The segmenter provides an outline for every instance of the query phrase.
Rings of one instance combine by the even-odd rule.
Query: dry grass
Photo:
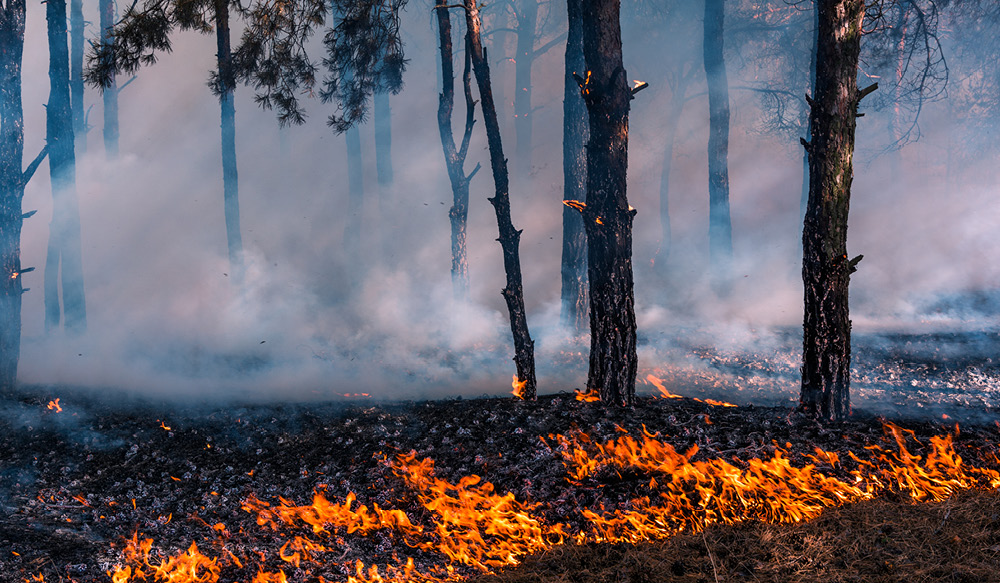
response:
[[[714,526],[704,533],[684,534],[662,541],[635,546],[621,545],[564,546],[527,559],[522,565],[499,574],[475,579],[475,583],[595,583],[796,582],[811,583],[946,582],[969,583],[1000,582],[1000,492],[965,492],[941,503],[915,503],[895,496],[830,510],[812,522],[793,525],[749,523],[733,526]]]

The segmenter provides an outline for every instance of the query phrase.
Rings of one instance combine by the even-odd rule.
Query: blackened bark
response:
[[[587,150],[588,193],[586,206],[582,212],[588,239],[588,272],[590,284],[591,340],[590,368],[587,387],[600,392],[602,402],[611,405],[631,405],[634,399],[637,362],[632,260],[632,223],[635,212],[628,204],[626,186],[628,147],[628,116],[632,94],[623,65],[620,22],[620,0],[583,0],[583,43],[588,75],[582,91],[589,115],[590,139]]]
[[[83,280],[80,221],[76,187],[73,121],[70,97],[70,67],[66,23],[66,0],[51,0],[46,3],[46,15],[48,31],[50,94],[46,110],[46,132],[53,197],[53,209],[45,274],[45,321],[47,331],[58,327],[61,317],[58,290],[58,281],[61,274],[64,327],[69,333],[82,333],[86,328],[86,309]]]
[[[860,257],[848,261],[846,243],[857,108],[861,99],[875,87],[859,91],[857,85],[858,64],[865,5],[864,0],[822,0],[819,4],[819,19],[816,72],[816,91],[811,104],[812,129],[810,142],[806,144],[810,162],[810,189],[803,233],[803,276],[805,295],[802,384],[800,404],[804,412],[825,420],[843,420],[850,412],[851,322],[849,318],[849,279]]]
[[[224,195],[224,212],[227,236],[227,245],[231,269],[235,283],[241,283],[244,272],[244,258],[240,223],[238,173],[235,140],[235,107],[234,103],[235,85],[231,48],[228,0],[215,0],[215,11],[219,89],[219,95],[221,110],[221,137]]]
[[[580,76],[584,75],[586,68],[583,52],[581,0],[567,0],[568,28],[565,56],[563,146],[564,200],[586,201],[586,145],[589,130],[586,106],[582,98],[574,73]],[[563,227],[561,273],[561,320],[564,325],[579,335],[586,330],[588,313],[587,244],[582,215],[576,210],[565,205],[563,209]]]
[[[731,283],[732,255],[732,232],[729,197],[728,152],[730,114],[727,73],[724,58],[724,0],[705,0],[704,35],[704,60],[708,89],[710,120],[708,147],[709,192],[709,244],[712,284],[717,293],[726,294]]]
[[[70,5],[71,84],[71,100],[74,134],[78,153],[86,152],[87,146],[87,133],[84,104],[83,56],[84,50],[84,22],[82,0],[71,0]]]
[[[454,74],[451,23],[446,0],[438,0],[436,7],[441,61],[442,90],[439,96],[438,123],[445,160],[453,194],[453,205],[448,213],[451,225],[452,277],[454,298],[461,301],[468,300],[469,282],[466,236],[469,196],[469,186],[472,176],[479,170],[479,165],[467,176],[464,167],[474,124],[475,103],[472,96],[471,79],[471,50],[465,50],[465,65],[463,75],[463,87],[466,100],[466,122],[461,146],[456,149],[451,122],[454,106]],[[469,42],[466,34],[466,49]]]
[[[112,71],[110,78],[110,84],[103,89],[103,105],[104,109],[103,138],[106,156],[110,160],[118,159],[119,151],[119,126],[118,103],[118,88],[115,75]],[[100,0],[100,16],[101,38],[102,44],[110,44],[113,40],[111,34],[115,21],[115,9],[113,0]]]
[[[23,52],[26,6],[24,0],[13,0],[0,4],[0,65],[0,394],[10,391],[16,382],[20,348],[22,283],[20,255],[20,240],[22,225],[22,201],[25,187],[22,175],[24,129],[21,90],[21,68]]]
[[[526,178],[530,172],[531,165],[532,131],[532,109],[531,102],[532,84],[531,75],[533,67],[538,10],[538,0],[518,0],[517,5],[515,80],[514,111],[516,144],[515,149],[516,170],[520,178]]]
[[[534,349],[527,325],[518,247],[521,231],[515,229],[511,221],[507,162],[504,156],[497,115],[492,93],[488,60],[481,39],[481,25],[477,0],[464,0],[469,38],[468,46],[479,91],[487,137],[495,186],[495,195],[489,200],[495,209],[498,223],[499,239],[503,252],[506,277],[506,286],[502,292],[508,307],[515,350],[514,360],[516,365],[518,381],[525,383],[520,393],[524,399],[534,399],[537,391],[534,360]]]

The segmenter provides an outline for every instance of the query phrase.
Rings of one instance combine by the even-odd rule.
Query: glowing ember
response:
[[[170,426],[166,426],[164,422],[160,421],[160,427],[165,430],[168,431],[172,430]]]
[[[564,205],[582,212],[586,207],[586,203],[580,201],[574,200],[563,200]]]
[[[514,373],[512,381],[512,394],[519,399],[524,399],[523,392],[524,388],[528,381],[519,381],[518,376]]]
[[[577,389],[574,389],[576,401],[591,402],[596,402],[600,401],[600,394],[597,389],[593,389],[585,393]]]
[[[49,410],[53,410],[58,413],[63,411],[59,403],[60,399],[57,398],[49,401],[47,407]]]

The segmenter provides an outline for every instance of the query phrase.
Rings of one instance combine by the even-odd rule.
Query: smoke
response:
[[[24,342],[20,373],[22,383],[100,387],[140,395],[261,400],[324,399],[348,393],[400,399],[507,393],[514,368],[506,308],[499,292],[505,283],[493,209],[485,199],[494,194],[481,122],[476,126],[467,167],[484,164],[472,184],[468,234],[472,290],[468,304],[452,300],[448,211],[451,200],[437,129],[437,42],[423,3],[412,3],[403,20],[409,66],[404,92],[392,97],[394,189],[380,193],[375,177],[373,129],[362,125],[366,203],[361,217],[348,217],[345,140],[324,126],[330,107],[311,101],[307,125],[280,130],[271,112],[259,111],[248,88],[237,90],[237,142],[243,236],[248,264],[244,286],[233,285],[228,265],[222,208],[218,105],[205,84],[216,52],[213,37],[187,33],[121,93],[121,159],[109,163],[103,155],[100,97],[88,87],[89,148],[77,161],[89,329],[77,339],[43,330],[42,279],[51,203],[46,167],[29,183],[24,208],[40,210],[24,227],[23,263],[40,269],[25,276]],[[802,292],[799,265],[802,152],[795,136],[762,132],[760,100],[751,92],[733,90],[730,170],[735,259],[732,294],[719,299],[707,285],[707,102],[696,72],[677,134],[671,182],[672,247],[669,257],[657,256],[665,112],[672,96],[663,60],[696,53],[688,37],[648,33],[649,23],[625,22],[626,64],[630,77],[650,82],[651,89],[636,95],[631,116],[629,196],[636,209],[634,255],[642,374],[670,376],[672,390],[745,402],[788,402],[796,398]],[[885,356],[895,341],[881,331],[976,330],[996,324],[1000,263],[992,232],[999,218],[985,156],[955,180],[940,159],[949,138],[946,107],[932,104],[924,117],[923,140],[895,154],[865,144],[884,144],[885,120],[877,112],[860,120],[849,250],[866,255],[851,285],[854,328],[873,340],[857,344]],[[579,389],[585,378],[589,343],[558,326],[562,180],[561,141],[562,46],[538,57],[533,73],[534,136],[530,176],[512,176],[513,224],[523,231],[520,247],[530,325],[536,343],[541,393]],[[48,89],[44,17],[39,4],[28,6],[24,78],[27,157],[44,144],[44,107]],[[505,155],[514,160],[513,67],[496,64],[494,84],[504,84]],[[892,371],[877,372],[874,361],[860,356],[859,393],[875,395]],[[954,373],[995,406],[992,372],[976,382],[968,366]],[[361,257],[344,255],[345,224],[360,219],[363,236]],[[898,375],[891,387],[934,380],[929,371],[923,377]],[[561,33],[561,16],[554,15],[543,42]],[[735,63],[730,68],[730,85],[749,84]],[[667,261],[666,278],[650,262]],[[891,174],[893,155],[904,172]]]

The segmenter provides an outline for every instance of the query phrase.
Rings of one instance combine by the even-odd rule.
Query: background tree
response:
[[[119,126],[118,103],[119,89],[115,75],[112,70],[107,85],[102,89],[103,109],[103,138],[106,156],[110,160],[117,159],[119,152],[119,141],[120,133]],[[113,28],[115,23],[115,5],[113,0],[100,0],[100,28],[101,32],[100,43],[109,45],[112,41]]]
[[[71,100],[74,134],[78,153],[86,152],[87,146],[87,131],[88,131],[84,101],[83,59],[84,54],[85,24],[83,13],[83,0],[70,0],[70,43],[71,53],[70,57],[71,71]]]
[[[24,121],[21,92],[22,78],[21,74],[26,14],[26,4],[24,0],[4,0],[0,5],[0,76],[0,393],[8,393],[16,383],[20,350],[22,293],[27,290],[23,285],[23,274],[34,268],[21,268],[20,243],[23,219],[35,213],[23,214],[22,207],[25,186],[45,156],[47,149],[43,149],[27,169],[22,171],[24,142]]]
[[[475,102],[472,95],[471,78],[471,52],[468,48],[469,40],[466,33],[465,64],[463,74],[463,85],[466,107],[466,120],[460,147],[456,148],[452,127],[452,117],[454,106],[454,74],[451,21],[446,0],[437,0],[435,9],[438,25],[442,80],[442,90],[439,95],[438,124],[447,170],[453,193],[453,204],[449,212],[451,227],[452,268],[451,273],[455,300],[467,301],[469,294],[469,280],[466,238],[470,181],[480,168],[479,164],[467,175],[464,170],[464,165],[470,143],[474,124]]]
[[[599,391],[603,402],[610,405],[629,405],[634,401],[637,363],[632,261],[632,225],[635,212],[628,203],[627,192],[628,116],[632,94],[623,65],[620,20],[620,0],[584,0],[582,4],[583,24],[583,44],[587,73],[581,81],[581,90],[588,110],[590,137],[587,164],[587,203],[582,209],[588,244],[588,273],[590,285],[591,349],[587,388]]]
[[[709,106],[708,170],[709,180],[709,249],[713,287],[720,296],[728,293],[732,267],[732,225],[729,200],[729,182],[728,161],[730,116],[728,80],[724,55],[725,9],[724,0],[705,0],[703,51],[708,90]]]
[[[86,306],[83,277],[79,207],[76,189],[76,166],[72,110],[70,97],[70,65],[66,23],[66,0],[52,0],[46,3],[46,16],[48,33],[50,94],[46,109],[46,135],[53,200],[53,210],[47,251],[44,280],[45,325],[47,330],[53,330],[63,323],[66,330],[74,335],[86,330]],[[62,305],[59,296],[60,281],[62,290]]]
[[[575,76],[583,75],[586,69],[583,51],[582,9],[581,0],[567,0],[568,29],[565,52],[563,119],[563,199],[586,202],[586,145],[588,138],[588,123],[586,105],[583,101]],[[580,213],[570,206],[564,206],[561,266],[561,322],[578,335],[586,330],[588,311],[587,248],[585,227]]]
[[[521,384],[520,395],[525,399],[534,399],[537,391],[534,358],[534,345],[527,327],[519,253],[520,230],[516,230],[511,221],[507,162],[504,156],[498,120],[492,94],[489,65],[486,50],[482,45],[479,8],[476,0],[464,0],[469,50],[478,87],[490,154],[491,166],[495,187],[495,196],[489,199],[496,212],[499,232],[499,239],[503,252],[507,286],[501,291],[508,308],[515,351],[514,359],[517,370],[517,379]]]

